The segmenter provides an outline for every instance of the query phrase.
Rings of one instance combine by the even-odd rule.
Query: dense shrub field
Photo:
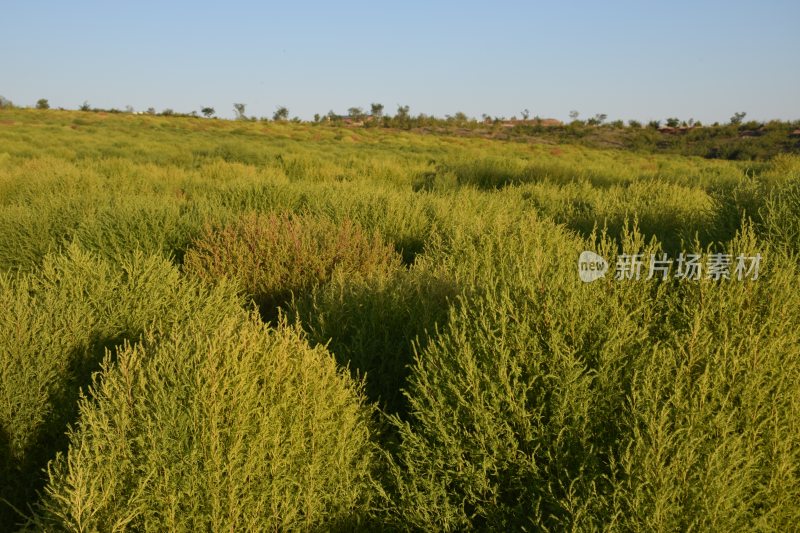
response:
[[[16,109],[0,113],[0,531],[468,531],[791,531],[800,521],[800,157],[784,154],[753,163],[528,140],[514,141],[386,129]],[[730,279],[651,278],[614,279],[616,260],[636,254],[676,257],[682,252],[733,257]],[[611,263],[607,276],[586,284],[578,276],[578,256],[585,250],[597,252]],[[762,257],[757,279],[735,276],[736,257]]]

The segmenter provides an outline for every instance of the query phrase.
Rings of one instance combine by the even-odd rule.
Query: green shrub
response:
[[[571,499],[577,499],[584,508],[602,507],[594,492],[610,472],[608,458],[619,437],[619,410],[625,402],[627,357],[645,344],[654,313],[644,307],[653,292],[602,281],[586,286],[577,279],[576,262],[582,242],[545,221],[528,218],[516,227],[498,228],[482,236],[448,244],[430,253],[451,268],[460,287],[465,289],[460,305],[453,307],[445,327],[415,358],[407,394],[410,410],[409,420],[393,419],[401,440],[394,457],[392,492],[398,524],[410,524],[414,529],[459,531],[464,529],[513,530],[565,529],[578,520]],[[603,254],[612,251],[609,242]]]
[[[796,414],[800,392],[800,297],[796,288],[798,269],[793,259],[755,240],[752,229],[747,229],[727,248],[732,254],[762,252],[766,257],[757,282],[705,282],[689,287],[666,317],[670,338],[650,345],[637,359],[626,409],[620,413],[629,428],[614,464],[618,466],[611,495],[613,514],[607,521],[609,530],[701,531],[784,531],[793,529],[800,519],[800,471],[800,423]]]
[[[648,179],[636,181],[629,184],[598,188],[585,181],[560,185],[542,183],[525,185],[519,188],[522,198],[529,202],[541,213],[557,222],[562,223],[588,237],[596,227],[605,227],[609,235],[618,239],[623,235],[628,220],[637,219],[639,229],[647,238],[656,237],[662,244],[663,248],[672,252],[681,249],[681,243],[691,243],[697,235],[702,243],[708,243],[725,236],[730,238],[739,226],[741,219],[731,215],[724,220],[714,199],[702,189]],[[734,220],[736,225],[728,226]]]
[[[152,199],[141,197],[133,197],[125,200],[123,204],[100,208],[93,217],[84,219],[74,232],[72,238],[80,244],[82,248],[107,258],[116,258],[137,251],[150,255],[158,255],[173,259],[179,263],[185,250],[202,229],[202,222],[196,209],[187,209],[174,203],[162,202],[154,203]]]
[[[55,453],[66,448],[65,428],[77,417],[77,401],[82,387],[88,385],[92,372],[98,370],[105,350],[128,340],[135,341],[147,329],[165,327],[209,308],[223,316],[228,312],[239,311],[241,303],[231,288],[222,286],[212,292],[180,281],[177,269],[162,259],[135,254],[115,264],[99,259],[72,246],[65,255],[47,256],[39,273],[0,277],[0,298],[4,311],[0,318],[0,424],[5,442],[0,459],[0,497],[22,511],[32,501],[43,480],[42,470]],[[11,524],[17,518],[8,505],[0,502],[0,521]]]
[[[236,531],[353,528],[363,521],[371,505],[374,452],[368,424],[369,412],[361,404],[359,387],[339,370],[323,348],[310,349],[297,332],[283,326],[271,331],[256,318],[240,313],[222,317],[197,316],[160,335],[147,335],[140,345],[127,345],[118,352],[115,364],[107,357],[102,374],[95,378],[88,397],[80,401],[81,419],[70,433],[71,449],[51,464],[46,494],[35,520],[36,528],[82,531]]]
[[[440,334],[415,356],[408,389],[409,419],[392,418],[400,438],[391,469],[396,524],[423,530],[785,530],[797,522],[800,478],[794,465],[800,464],[800,432],[795,414],[800,378],[798,293],[792,286],[797,274],[789,257],[776,257],[760,280],[751,282],[599,281],[584,286],[576,278],[574,262],[582,245],[544,224],[531,223],[451,246],[452,265],[469,264],[455,271],[461,285],[474,287],[452,311]],[[754,254],[760,247],[750,228],[729,246],[732,253]],[[622,246],[627,253],[655,253],[637,232],[624,234]],[[616,245],[602,239],[601,255],[612,259]]]
[[[771,193],[766,200],[762,213],[763,233],[776,248],[782,249],[796,256],[800,251],[800,182],[794,181],[781,186]]]
[[[367,396],[392,413],[405,413],[406,407],[402,391],[405,385],[415,345],[425,346],[439,324],[444,323],[451,300],[457,295],[457,287],[442,274],[414,266],[410,271],[399,270],[391,276],[366,278],[348,273],[337,273],[330,283],[317,287],[306,296],[295,300],[290,308],[291,316],[298,318],[302,326],[308,333],[310,341],[326,345],[341,365],[365,377]]]

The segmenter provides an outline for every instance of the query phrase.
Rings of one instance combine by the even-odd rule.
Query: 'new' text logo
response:
[[[608,270],[608,263],[602,256],[590,251],[584,251],[579,255],[578,265],[579,277],[584,282],[591,282],[605,276],[605,275]]]

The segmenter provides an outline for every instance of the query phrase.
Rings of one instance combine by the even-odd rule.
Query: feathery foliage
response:
[[[756,141],[724,140],[715,129],[697,128],[656,149],[662,132],[565,126],[545,136],[517,125],[501,141],[494,125],[460,134],[411,130],[421,120],[406,115],[401,128],[226,120],[9,108],[0,110],[0,395],[0,529],[95,531],[233,530],[788,531],[800,524],[800,294],[797,259],[800,248],[800,159],[791,153],[786,128],[772,125]],[[622,254],[680,253],[762,254],[758,280],[647,280],[614,280],[615,260]],[[608,259],[612,271],[592,283],[580,282],[575,262],[583,249]],[[709,149],[752,161],[700,159]]]

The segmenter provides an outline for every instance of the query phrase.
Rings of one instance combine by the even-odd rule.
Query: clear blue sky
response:
[[[212,105],[221,116],[233,116],[232,103],[245,102],[247,115],[268,116],[281,104],[302,118],[381,101],[392,114],[399,104],[410,105],[412,113],[511,116],[528,107],[533,115],[566,119],[570,110],[579,110],[583,119],[604,112],[611,119],[695,118],[706,122],[725,121],[736,111],[746,111],[750,119],[800,119],[800,0],[726,1],[485,1],[326,2],[312,1],[88,1],[2,0],[0,14],[0,94],[20,105],[33,105],[38,98],[48,98],[53,107],[77,108],[84,100],[96,107],[172,108],[183,113]]]

